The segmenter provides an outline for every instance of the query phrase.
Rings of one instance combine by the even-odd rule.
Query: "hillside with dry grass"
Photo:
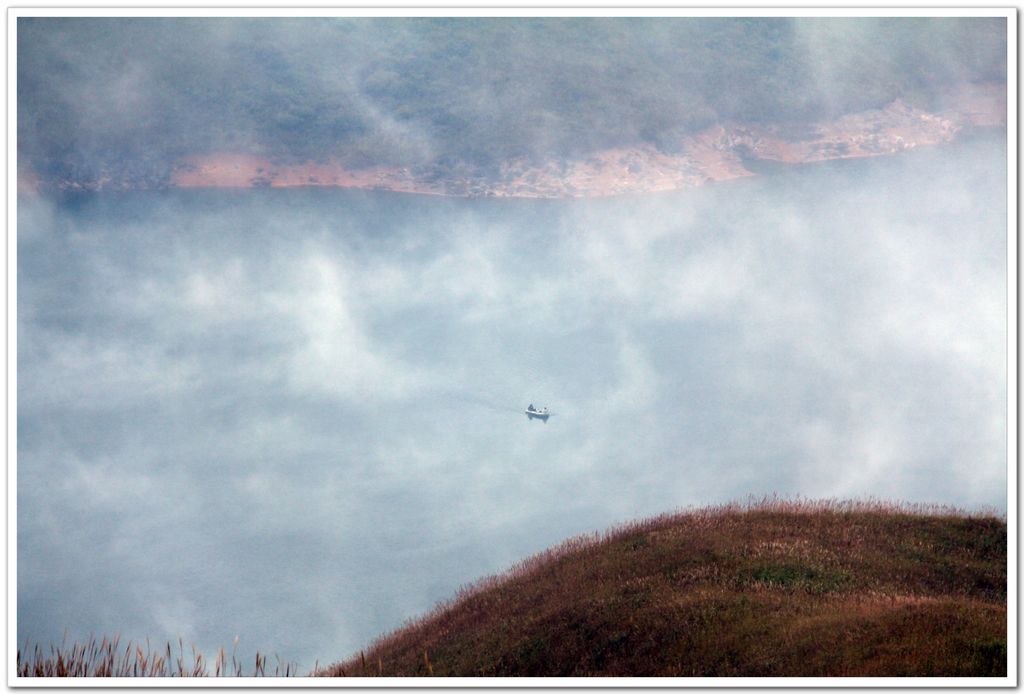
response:
[[[854,502],[764,502],[667,515],[618,528],[606,534],[576,538],[521,563],[506,574],[481,580],[427,615],[384,637],[352,658],[315,673],[328,676],[1006,676],[1007,527],[1004,519],[945,508]]]

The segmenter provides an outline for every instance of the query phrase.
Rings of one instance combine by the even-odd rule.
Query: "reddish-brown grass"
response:
[[[767,499],[665,515],[621,526],[605,533],[577,537],[523,561],[504,574],[479,580],[428,614],[387,635],[351,659],[312,673],[323,676],[589,676],[1006,676],[1006,521],[994,513],[969,514],[950,507],[867,501],[784,501]],[[257,654],[252,671],[220,649],[211,667],[193,646],[190,659],[182,643],[157,650],[114,639],[17,651],[17,676],[84,677],[295,676],[295,666]]]
[[[950,507],[899,504],[877,501],[783,501],[772,499],[665,515],[619,527],[607,533],[578,537],[526,560],[502,575],[489,577],[463,589],[455,598],[372,644],[368,650],[314,674],[336,676],[1006,676],[1006,523],[994,514],[971,515]]]

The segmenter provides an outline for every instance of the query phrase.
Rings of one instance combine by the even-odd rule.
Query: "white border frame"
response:
[[[46,688],[234,687],[257,688],[330,687],[335,688],[588,688],[708,688],[729,687],[806,688],[860,687],[961,688],[1016,687],[1018,674],[1017,467],[1017,225],[1017,10],[1013,8],[936,8],[932,7],[868,8],[749,7],[745,8],[682,8],[651,3],[643,8],[590,7],[575,3],[560,7],[479,7],[457,2],[451,7],[424,6],[423,0],[413,0],[401,7],[302,8],[290,9],[229,6],[218,8],[61,7],[7,8],[7,244],[6,360],[7,506],[7,610],[6,653],[0,664],[7,669],[7,687]],[[636,678],[324,678],[83,678],[18,678],[13,667],[17,645],[16,613],[17,557],[17,417],[17,266],[16,261],[17,195],[17,18],[25,17],[289,17],[299,16],[408,17],[465,17],[488,16],[519,17],[649,17],[653,16],[796,17],[1005,17],[1007,21],[1007,417],[1007,507],[1008,551],[1007,638],[1008,666],[1006,678],[819,678]]]

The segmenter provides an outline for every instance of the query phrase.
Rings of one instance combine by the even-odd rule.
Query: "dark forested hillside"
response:
[[[18,19],[18,159],[42,177],[88,181],[111,177],[160,184],[181,156],[212,151],[244,152],[285,162],[334,158],[350,166],[468,165],[483,171],[513,157],[542,158],[577,156],[600,148],[649,143],[670,152],[681,136],[717,122],[800,123],[879,106],[896,98],[931,108],[951,84],[1005,79],[1005,19],[584,18],[568,19],[463,18],[459,19],[220,19],[24,18]]]

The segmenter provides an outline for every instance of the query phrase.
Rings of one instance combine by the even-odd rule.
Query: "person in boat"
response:
[[[534,405],[531,403],[528,408],[529,411],[536,411]]]

